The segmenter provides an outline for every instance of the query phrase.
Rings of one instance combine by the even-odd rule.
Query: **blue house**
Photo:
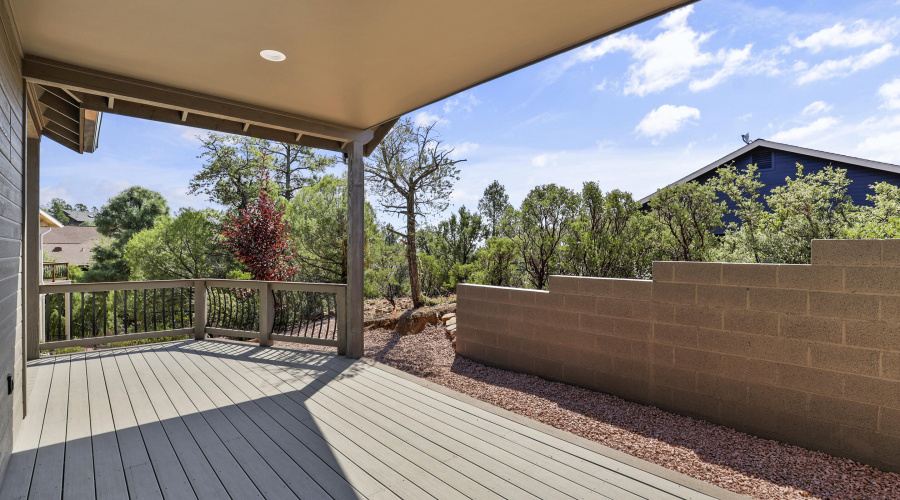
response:
[[[826,152],[758,139],[743,147],[671,184],[679,184],[691,181],[705,182],[716,175],[717,169],[732,163],[741,170],[750,164],[757,164],[760,180],[765,186],[762,190],[763,195],[768,194],[774,187],[786,185],[786,177],[794,177],[797,172],[797,163],[803,165],[805,174],[817,172],[829,166],[845,169],[847,178],[852,181],[848,189],[848,194],[856,205],[872,205],[865,196],[874,193],[870,186],[878,182],[885,182],[900,185],[900,166],[886,163]],[[722,219],[726,224],[738,220],[732,213]],[[639,200],[642,205],[648,202],[655,195],[651,195]]]

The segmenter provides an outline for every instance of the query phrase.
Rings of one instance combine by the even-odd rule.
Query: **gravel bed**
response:
[[[486,366],[456,355],[443,326],[433,326],[416,335],[402,336],[388,330],[370,330],[365,333],[365,353],[368,357],[494,405],[597,442],[614,449],[756,499],[900,499],[900,474],[887,473],[853,461],[753,436],[697,419],[672,414],[653,407],[635,404],[613,396],[539,378]],[[277,342],[278,347],[298,347],[294,344]]]

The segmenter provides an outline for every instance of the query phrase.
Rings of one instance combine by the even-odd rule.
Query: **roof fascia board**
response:
[[[353,140],[364,142],[370,141],[374,134],[372,130],[362,130],[328,123],[293,114],[218,97],[76,66],[36,56],[26,55],[23,61],[23,76],[29,82],[63,87],[71,90],[166,108],[259,126],[280,129],[345,142]]]

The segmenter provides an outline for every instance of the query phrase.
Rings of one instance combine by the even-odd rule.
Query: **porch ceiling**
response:
[[[691,2],[683,0],[568,0],[557,2],[530,0],[458,0],[451,2],[426,2],[407,0],[384,2],[265,0],[157,0],[150,2],[110,2],[106,0],[10,0],[25,54],[94,70],[284,112],[325,124],[357,131],[372,129],[405,113],[521,67]],[[283,52],[288,58],[280,63],[265,61],[258,53],[265,48]]]

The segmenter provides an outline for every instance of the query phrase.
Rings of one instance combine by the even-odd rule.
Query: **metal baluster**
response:
[[[92,323],[91,336],[93,337],[97,336],[97,317],[96,312],[97,314],[96,301],[96,292],[91,292],[92,306]]]
[[[143,319],[142,324],[142,331],[147,332],[147,290],[143,288],[142,293],[142,300],[143,304],[142,315]]]
[[[117,317],[117,290],[113,290],[113,335],[118,334]]]
[[[109,292],[104,290],[103,295],[104,298],[103,303],[103,322],[104,336],[108,335],[107,334],[108,318],[108,296]]]
[[[301,320],[304,326],[304,337],[311,337],[310,333],[309,308],[310,306],[309,293],[304,293],[302,301],[302,316]]]
[[[156,308],[157,294],[157,289],[153,289],[152,307],[153,329],[152,331],[158,331],[157,324],[157,312]]]
[[[184,286],[179,289],[179,310],[181,317],[181,327],[183,330],[184,326]]]
[[[84,293],[86,292],[81,292],[81,334],[82,338],[86,338],[85,335],[85,324],[84,307],[85,307],[84,300],[85,300]]]

